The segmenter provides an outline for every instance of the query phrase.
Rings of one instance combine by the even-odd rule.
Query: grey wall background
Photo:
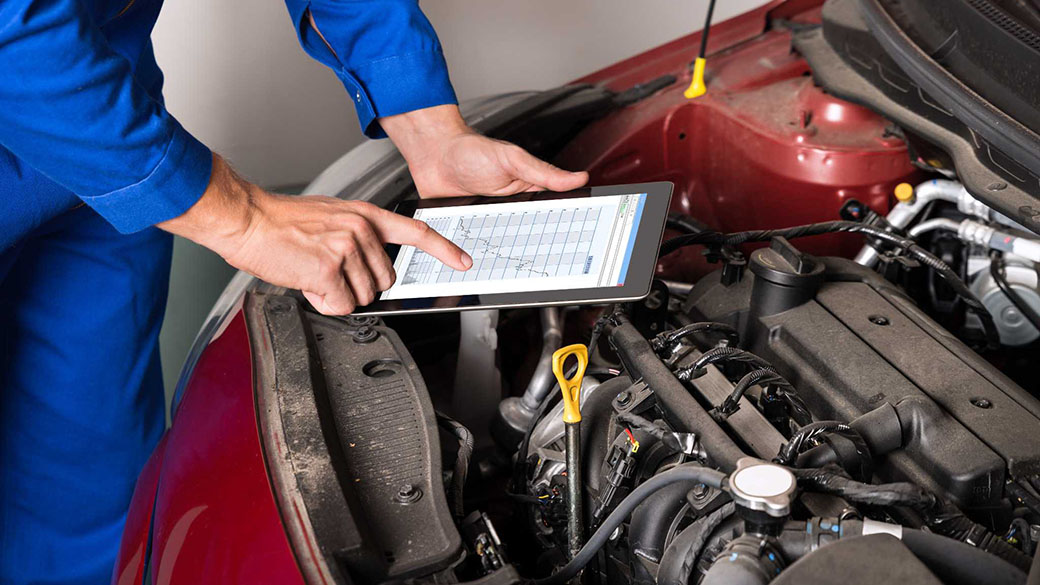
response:
[[[350,101],[335,76],[300,50],[284,4],[278,1],[222,0],[167,0],[153,35],[158,61],[166,76],[166,107],[198,138],[231,161],[241,174],[268,188],[294,191],[307,183],[324,168],[363,139]],[[550,88],[701,28],[708,0],[465,0],[432,0],[421,3],[442,41],[456,91],[461,99],[507,91]],[[211,305],[234,272],[218,257],[186,240],[176,241],[169,302],[161,338],[164,375],[167,389],[171,391],[189,346]],[[766,3],[762,0],[727,0],[716,5],[716,22]]]

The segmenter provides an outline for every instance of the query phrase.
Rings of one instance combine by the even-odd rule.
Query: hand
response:
[[[384,243],[409,244],[425,251],[455,270],[466,270],[473,264],[469,255],[422,222],[401,216],[368,203],[317,196],[289,197],[270,193],[237,177],[220,157],[215,156],[210,185],[200,200],[183,216],[161,223],[158,227],[193,240],[217,252],[230,264],[275,285],[299,289],[318,312],[331,315],[344,315],[375,300],[377,292],[388,289],[396,278],[392,265],[383,248]]]
[[[536,158],[518,146],[479,135],[466,125],[456,106],[447,105],[428,108],[380,119],[381,125],[405,157],[420,196],[433,197],[474,194],[487,195],[508,195],[528,191],[546,190],[565,191],[579,188],[589,180],[586,172],[568,172]]]

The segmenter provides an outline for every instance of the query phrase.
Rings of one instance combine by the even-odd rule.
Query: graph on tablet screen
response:
[[[397,282],[380,296],[381,300],[560,289],[581,289],[620,286],[624,284],[646,193],[626,195],[417,209],[415,216],[471,254],[474,263],[469,271],[454,271],[426,253],[409,246],[403,246],[395,261]]]

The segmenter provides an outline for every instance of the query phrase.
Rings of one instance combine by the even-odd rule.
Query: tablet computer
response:
[[[391,314],[574,304],[596,304],[637,300],[649,294],[673,186],[670,182],[649,183],[585,188],[570,192],[535,192],[503,197],[469,197],[404,201],[395,211],[422,220],[470,254],[474,263],[468,271],[457,271],[412,246],[388,246],[398,279],[370,305],[356,308],[355,314]]]

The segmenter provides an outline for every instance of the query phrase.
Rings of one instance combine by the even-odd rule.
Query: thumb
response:
[[[529,183],[535,188],[556,191],[567,191],[579,188],[588,182],[589,177],[587,172],[572,172],[561,169],[547,162],[540,160],[521,148],[512,149],[511,163],[516,173],[516,179]]]

